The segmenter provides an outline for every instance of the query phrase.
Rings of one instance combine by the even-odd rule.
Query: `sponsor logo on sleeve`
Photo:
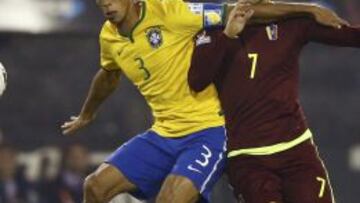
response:
[[[196,40],[196,46],[198,46],[211,43],[211,37],[207,35],[206,31],[203,31],[203,32],[197,35]]]

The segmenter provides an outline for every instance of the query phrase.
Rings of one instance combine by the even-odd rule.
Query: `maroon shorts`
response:
[[[322,161],[319,156],[316,146],[311,141],[307,141],[293,148],[286,151],[271,155],[263,156],[254,156],[242,155],[229,159],[228,164],[228,173],[230,182],[234,189],[234,193],[240,202],[251,203],[333,203],[333,196],[327,173]]]

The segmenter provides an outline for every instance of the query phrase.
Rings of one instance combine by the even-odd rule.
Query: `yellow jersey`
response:
[[[120,69],[132,82],[139,90],[146,100],[152,111],[154,123],[151,129],[160,135],[166,137],[181,137],[207,128],[224,125],[224,119],[220,112],[221,110],[215,87],[211,85],[201,93],[193,93],[188,86],[187,76],[194,47],[193,40],[194,35],[203,28],[204,23],[209,23],[217,24],[220,19],[216,12],[211,12],[207,15],[196,7],[202,7],[202,4],[192,4],[192,8],[181,0],[146,0],[141,3],[141,9],[140,18],[129,36],[122,36],[115,25],[108,21],[105,22],[100,34],[100,44],[101,66],[106,70],[113,70]]]

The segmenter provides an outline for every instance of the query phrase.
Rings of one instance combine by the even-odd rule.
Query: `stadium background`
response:
[[[90,166],[98,163],[108,153],[127,140],[151,126],[151,115],[143,99],[131,84],[124,77],[118,90],[103,106],[96,121],[89,127],[74,137],[68,138],[61,135],[60,125],[72,115],[77,114],[85,97],[92,78],[98,68],[99,54],[97,37],[103,18],[95,5],[95,1],[77,0],[1,0],[0,5],[0,61],[6,66],[9,76],[9,84],[6,94],[0,100],[0,142],[8,144],[17,149],[20,165],[25,167],[25,175],[31,182],[35,193],[42,193],[36,183],[41,179],[51,179],[61,168],[61,149],[65,146],[80,143],[90,150]],[[355,203],[360,202],[360,88],[360,50],[348,48],[338,48],[313,44],[304,50],[301,60],[301,98],[312,130],[330,174],[338,203]],[[360,0],[322,0],[317,2],[332,8],[353,23],[360,24]],[[226,194],[231,194],[225,189],[225,183],[221,182],[214,195],[214,202],[232,202]],[[40,202],[39,198],[33,198],[30,202]]]

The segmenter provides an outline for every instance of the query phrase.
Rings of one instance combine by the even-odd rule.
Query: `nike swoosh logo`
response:
[[[120,56],[123,51],[123,49],[117,51],[117,55]]]
[[[202,171],[199,170],[195,168],[191,165],[188,165],[187,169],[198,173],[203,174]]]

